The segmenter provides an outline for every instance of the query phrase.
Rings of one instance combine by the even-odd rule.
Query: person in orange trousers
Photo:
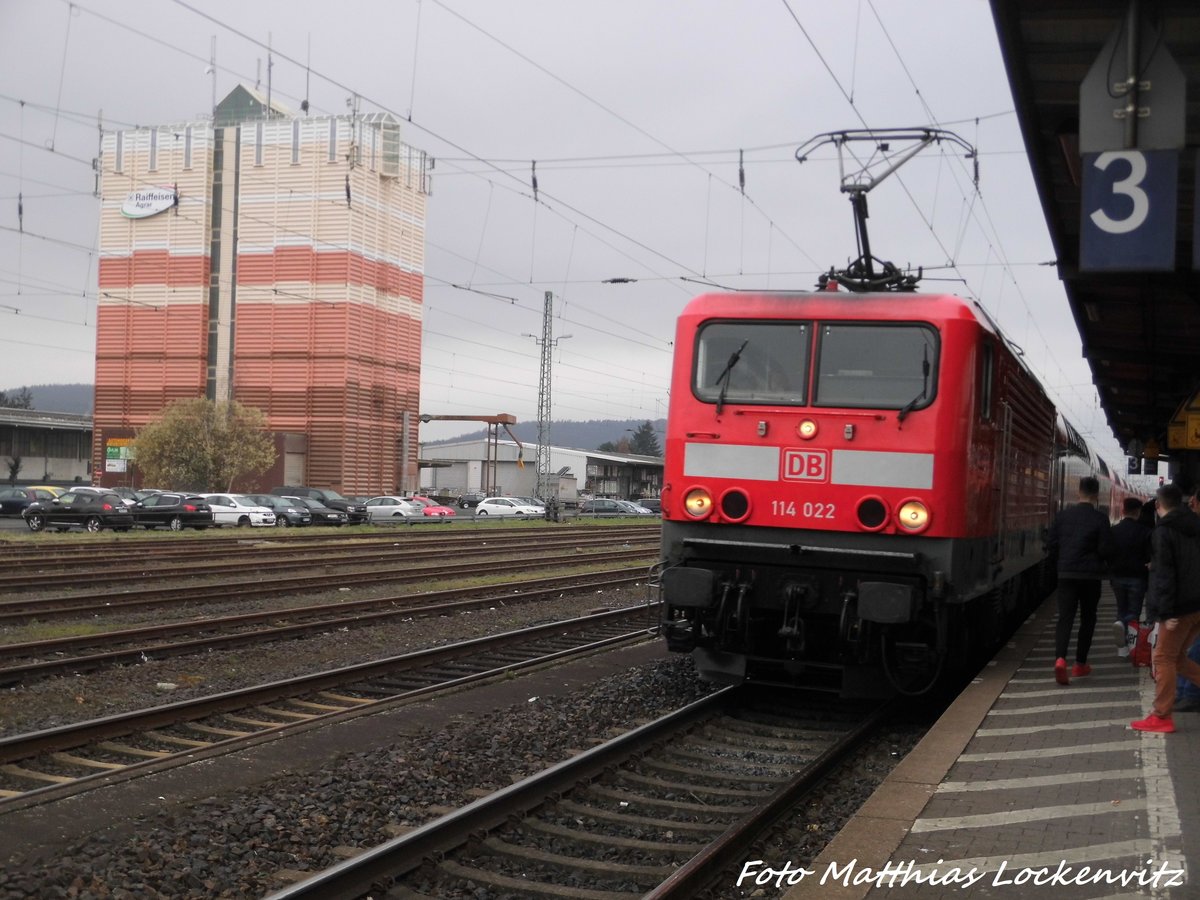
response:
[[[1148,603],[1149,620],[1160,622],[1158,638],[1153,654],[1156,689],[1152,712],[1143,719],[1131,723],[1132,728],[1144,732],[1171,733],[1176,730],[1173,718],[1177,674],[1200,686],[1200,665],[1188,658],[1187,651],[1200,635],[1200,516],[1184,506],[1180,489],[1173,483],[1159,488],[1156,495],[1161,516],[1153,536],[1150,599]]]

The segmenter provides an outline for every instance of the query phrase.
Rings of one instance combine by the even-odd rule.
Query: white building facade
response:
[[[517,445],[514,441],[497,441],[489,454],[489,441],[480,439],[453,443],[421,446],[421,490],[444,496],[455,496],[474,491],[497,495],[533,496],[537,485],[536,444]],[[583,497],[658,497],[661,491],[663,461],[659,458],[630,454],[609,453],[551,446],[550,451],[550,470],[559,476],[559,499],[567,502]]]

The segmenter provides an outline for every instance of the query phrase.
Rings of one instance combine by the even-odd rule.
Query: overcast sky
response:
[[[215,80],[205,72],[215,34],[217,99],[241,82],[266,88],[268,42],[273,98],[296,111],[306,95],[315,114],[344,113],[354,92],[364,113],[384,109],[405,120],[403,139],[437,158],[428,213],[421,413],[513,413],[521,420],[536,420],[540,349],[526,334],[540,333],[543,292],[555,294],[555,353],[553,407],[556,420],[665,416],[674,319],[691,296],[717,286],[809,289],[819,272],[855,256],[854,233],[833,150],[827,146],[800,166],[794,149],[818,133],[851,128],[938,125],[955,131],[979,150],[979,193],[974,195],[971,165],[955,147],[927,151],[870,194],[872,248],[879,257],[926,268],[925,288],[975,297],[994,315],[1064,410],[1112,461],[1121,454],[1105,425],[1061,286],[1021,140],[986,0],[576,0],[378,0],[343,3],[131,0],[2,0],[0,9],[0,389],[34,383],[93,380],[98,201],[92,196],[99,124],[105,129],[196,120],[210,113]],[[422,428],[426,441],[471,429],[445,423]],[[744,153],[745,193],[739,191],[738,152]],[[529,180],[535,159],[539,191],[535,204]],[[23,234],[18,234],[17,193],[23,194]]]

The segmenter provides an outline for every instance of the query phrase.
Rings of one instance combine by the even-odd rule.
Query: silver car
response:
[[[421,518],[425,514],[422,506],[398,496],[385,495],[371,498],[366,501],[365,505],[370,523],[381,523],[402,521],[411,518]]]

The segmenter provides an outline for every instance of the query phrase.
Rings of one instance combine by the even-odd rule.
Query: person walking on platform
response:
[[[1106,515],[1098,509],[1099,483],[1095,477],[1085,476],[1079,481],[1079,502],[1060,511],[1053,522],[1048,535],[1047,550],[1051,559],[1056,561],[1058,618],[1056,628],[1056,646],[1055,679],[1059,684],[1068,685],[1071,676],[1082,677],[1092,673],[1087,660],[1095,628],[1102,581],[1106,562],[1113,554],[1111,527]],[[1081,616],[1074,665],[1068,674],[1066,656],[1077,610]]]
[[[1123,519],[1112,528],[1114,554],[1111,563],[1110,584],[1117,601],[1117,617],[1114,626],[1119,655],[1128,656],[1126,637],[1130,623],[1136,624],[1140,618],[1148,582],[1152,530],[1141,523],[1139,517],[1143,504],[1136,498],[1130,497],[1123,500]]]
[[[1176,484],[1167,484],[1157,490],[1157,498],[1161,517],[1153,533],[1151,580],[1148,608],[1149,619],[1160,623],[1158,639],[1153,652],[1155,679],[1155,697],[1152,712],[1143,719],[1131,723],[1131,727],[1140,731],[1171,733],[1176,731],[1172,716],[1175,699],[1177,675],[1182,675],[1194,684],[1200,685],[1200,665],[1188,657],[1187,651],[1200,635],[1200,517],[1183,504],[1181,491]]]
[[[1181,674],[1177,678],[1174,712],[1192,712],[1200,710],[1200,686],[1194,684]],[[1179,484],[1184,495],[1184,503],[1192,512],[1200,515],[1200,495],[1192,486],[1185,487],[1181,479],[1176,479],[1175,483]],[[1187,651],[1188,658],[1195,662],[1200,663],[1200,638],[1198,638]],[[1187,496],[1190,489],[1191,495]]]

